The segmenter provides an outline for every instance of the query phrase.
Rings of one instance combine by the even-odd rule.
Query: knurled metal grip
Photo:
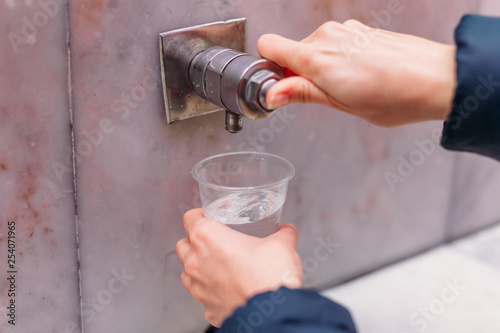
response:
[[[263,106],[261,102],[261,88],[266,84],[275,83],[284,77],[281,68],[272,62],[264,59],[255,57],[244,53],[218,47],[211,47],[195,56],[190,65],[189,71],[191,82],[195,88],[196,92],[209,101],[232,112],[250,119],[261,119],[269,117],[273,111]]]

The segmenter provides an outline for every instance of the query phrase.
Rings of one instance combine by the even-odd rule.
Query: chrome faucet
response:
[[[284,77],[281,68],[273,62],[245,53],[245,19],[240,19],[224,22],[218,22],[174,31],[160,34],[160,46],[165,103],[168,123],[224,109],[226,113],[225,129],[232,133],[238,133],[242,128],[242,118],[257,119],[263,119],[272,115],[275,110],[269,108],[266,98],[267,91],[278,81]]]
[[[242,116],[253,120],[270,117],[274,110],[268,108],[266,101],[266,93],[271,86],[284,77],[281,68],[272,62],[240,52],[215,46],[197,54],[191,62],[189,69],[189,77],[196,93],[216,105],[227,110],[226,117],[226,130],[232,133],[239,132],[242,128]]]

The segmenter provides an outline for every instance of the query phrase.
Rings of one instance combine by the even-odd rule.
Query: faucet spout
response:
[[[238,114],[234,113],[230,111],[226,111],[225,129],[229,132],[232,133],[237,133],[241,131],[243,127],[242,124],[242,116]]]

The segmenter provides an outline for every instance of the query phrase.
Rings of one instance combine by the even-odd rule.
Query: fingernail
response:
[[[289,99],[287,94],[279,94],[270,99],[269,103],[268,104],[270,109],[276,109],[284,106],[288,104]]]

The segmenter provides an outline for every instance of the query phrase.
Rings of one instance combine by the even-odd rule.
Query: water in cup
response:
[[[234,152],[212,156],[198,162],[192,169],[192,176],[199,182],[200,195],[205,217],[219,221],[233,229],[252,236],[261,237],[266,237],[277,231],[279,226],[282,208],[285,201],[288,183],[293,176],[295,171],[293,165],[285,159],[276,155],[260,152]]]
[[[259,190],[257,191],[234,193],[230,194],[209,204],[204,210],[204,215],[209,218],[219,221],[227,225],[233,229],[257,237],[265,237],[275,232],[278,228],[282,207],[285,201],[285,194],[270,190]]]

